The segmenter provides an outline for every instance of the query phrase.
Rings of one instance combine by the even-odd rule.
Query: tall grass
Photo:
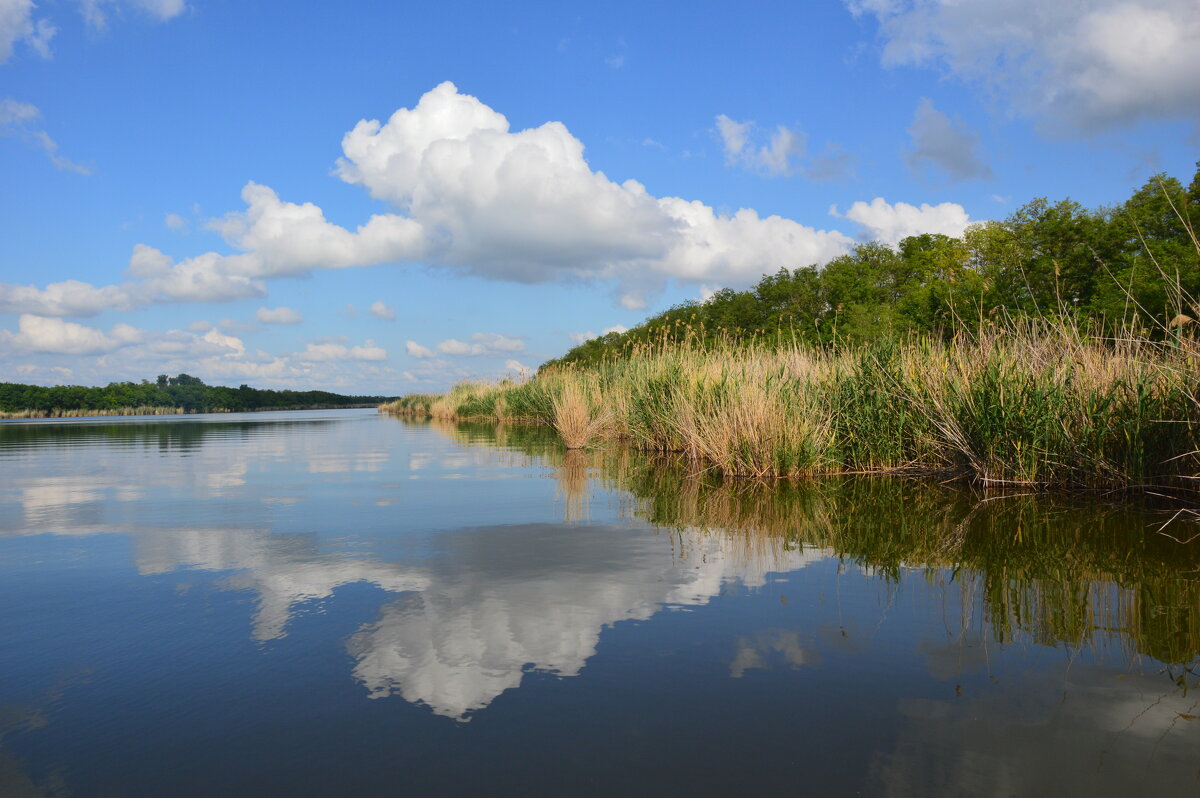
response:
[[[922,338],[831,349],[752,344],[668,345],[640,349],[626,357],[586,370],[563,368],[546,371],[523,383],[461,384],[444,396],[408,396],[380,410],[450,419],[502,419],[554,425],[570,449],[609,439],[625,439],[644,451],[683,452],[699,466],[729,476],[771,478],[854,472],[909,471],[967,477],[989,484],[1114,489],[1168,485],[1188,491],[1200,485],[1200,344],[1182,335],[1162,344],[1142,338],[1096,339],[1068,324],[1012,323],[948,342]]]
[[[74,418],[125,416],[160,415],[169,415],[184,414],[186,409],[179,407],[149,406],[140,406],[136,407],[123,407],[103,409],[69,409],[55,408],[47,410],[28,409],[16,411],[0,411],[0,419]]]

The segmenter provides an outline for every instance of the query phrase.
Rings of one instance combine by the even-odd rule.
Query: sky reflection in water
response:
[[[1145,531],[1164,520],[1140,510],[1018,495],[985,503],[965,492],[895,480],[845,480],[770,488],[709,480],[680,464],[620,452],[563,453],[538,429],[412,424],[359,411],[0,425],[0,794],[438,792],[682,792],[766,788],[826,794],[1127,794],[1136,784],[1174,794],[1200,789],[1200,715],[1195,670],[1200,638],[1200,550]]]

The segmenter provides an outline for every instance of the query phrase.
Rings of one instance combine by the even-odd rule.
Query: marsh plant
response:
[[[558,430],[569,449],[605,440],[624,440],[645,451],[683,453],[699,465],[728,476],[765,478],[890,471],[964,476],[989,484],[1119,489],[1150,485],[1195,486],[1200,464],[1200,346],[1189,336],[1159,343],[1145,338],[1095,338],[1068,324],[1026,322],[987,329],[947,341],[925,338],[820,348],[798,344],[671,344],[643,347],[626,357],[588,368],[562,367],[545,370],[526,382],[460,385],[444,396],[411,396],[381,408],[387,412],[452,419],[502,419],[547,424]]]

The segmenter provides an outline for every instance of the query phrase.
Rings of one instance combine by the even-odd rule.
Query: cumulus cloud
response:
[[[411,340],[407,340],[405,345],[407,354],[412,357],[420,359],[435,357],[435,352]]]
[[[930,99],[923,97],[916,109],[913,120],[908,129],[912,147],[906,152],[905,157],[910,169],[919,174],[925,173],[931,168],[944,172],[953,182],[977,178],[986,179],[992,177],[992,172],[979,154],[979,135],[960,119],[952,119],[936,108]]]
[[[74,279],[50,284],[43,288],[0,283],[0,311],[49,316],[92,316],[107,311],[124,311],[150,304],[165,302],[221,302],[262,296],[267,292],[262,281],[231,272],[228,266],[237,263],[237,256],[225,257],[210,253],[176,262],[157,249],[141,244],[135,246],[126,273],[131,279],[125,283],[100,287]]]
[[[843,217],[860,224],[867,238],[895,246],[905,237],[927,233],[961,236],[970,222],[969,216],[960,204],[945,202],[935,205],[923,203],[918,207],[904,202],[889,204],[881,197],[877,197],[870,204],[860,201],[853,203]],[[830,210],[831,215],[840,216],[835,205]]]
[[[188,227],[188,223],[186,219],[180,215],[175,213],[167,213],[164,217],[164,225],[169,229],[176,232],[182,232],[186,231]]]
[[[256,311],[255,318],[257,322],[264,324],[274,324],[287,325],[298,324],[303,321],[303,317],[300,313],[293,309],[285,306],[281,306],[276,308],[261,307]]]
[[[523,375],[531,371],[531,368],[514,359],[509,359],[505,361],[504,368],[509,371],[514,371],[521,375]]]
[[[0,308],[49,315],[71,315],[107,303],[135,306],[162,301],[218,301],[264,295],[264,278],[301,275],[313,270],[416,261],[495,279],[534,283],[565,279],[597,279],[615,282],[617,299],[623,307],[643,307],[648,293],[660,290],[668,280],[745,285],[778,268],[822,263],[846,251],[853,241],[838,231],[818,230],[778,216],[763,217],[751,208],[725,215],[698,201],[652,196],[634,179],[619,184],[587,165],[582,144],[558,121],[512,133],[504,116],[446,82],[425,94],[414,108],[397,110],[387,122],[363,121],[345,136],[336,174],[394,206],[399,213],[378,214],[353,231],[329,222],[316,204],[284,202],[271,188],[250,182],[241,192],[247,208],[211,223],[237,253],[226,255],[210,252],[176,262],[157,250],[140,244],[130,269],[131,283],[101,288],[79,283],[69,293],[80,295],[70,311],[51,301],[54,285],[43,289],[0,284]]]
[[[392,321],[397,318],[397,314],[394,308],[390,306],[382,300],[377,300],[369,306],[369,311],[371,315],[381,320]]]
[[[87,167],[76,163],[60,153],[59,146],[40,125],[41,111],[34,105],[10,99],[1,99],[0,104],[0,135],[13,136],[22,140],[45,155],[56,168],[85,175],[90,174],[91,170]],[[0,0],[1,9],[4,0]]]
[[[0,331],[0,346],[15,352],[81,355],[93,355],[112,351],[141,341],[144,332],[126,324],[115,325],[107,334],[100,330],[57,318],[23,314],[18,319],[18,332]]]
[[[271,188],[250,182],[243,188],[242,198],[248,206],[245,211],[232,213],[210,224],[232,245],[248,254],[224,259],[221,263],[225,271],[252,277],[293,276],[324,268],[333,269],[377,264],[421,257],[424,250],[421,226],[413,220],[390,214],[374,215],[354,233],[327,221],[322,210],[312,203],[296,204],[282,201]]]
[[[525,347],[524,341],[519,339],[493,333],[474,333],[470,338],[470,343],[454,339],[448,339],[437,344],[437,350],[443,354],[465,356],[493,355],[504,353],[523,351]]]
[[[373,341],[367,340],[363,346],[347,346],[341,343],[325,342],[309,343],[304,351],[297,356],[300,360],[310,362],[336,360],[367,361],[382,361],[387,359],[388,355],[386,350],[375,345]]]
[[[694,279],[697,273],[716,271],[742,282],[774,267],[779,260],[823,261],[843,251],[848,242],[840,233],[819,231],[779,217],[760,218],[753,210],[742,211],[740,220],[718,215],[709,207],[677,198],[654,198],[634,179],[618,184],[586,164],[582,144],[558,121],[535,128],[512,132],[505,117],[471,96],[459,93],[452,83],[444,83],[423,96],[415,108],[398,110],[387,122],[363,121],[345,136],[338,171],[343,180],[366,188],[375,197],[388,201],[422,226],[427,260],[493,278],[538,283],[564,277],[597,277],[629,282],[631,276],[647,272],[662,278]],[[768,252],[774,262],[748,264],[745,251]]]
[[[56,32],[56,28],[46,19],[34,19],[33,12],[35,5],[32,0],[0,0],[0,64],[7,62],[14,52],[16,43],[21,42],[27,45],[43,58],[50,58],[49,42]]]
[[[852,14],[876,18],[883,43],[882,60],[885,65],[935,65],[963,80],[985,86],[1006,99],[1016,111],[1088,133],[1128,125],[1144,120],[1179,119],[1196,121],[1200,113],[1200,19],[1195,0],[1088,0],[1078,3],[1046,3],[1041,0],[976,0],[967,4],[937,0],[845,0]]]

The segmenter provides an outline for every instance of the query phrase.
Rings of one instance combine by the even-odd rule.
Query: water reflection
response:
[[[354,672],[373,698],[397,694],[409,701],[427,704],[436,714],[461,719],[489,704],[504,691],[518,686],[529,669],[575,677],[594,654],[603,629],[624,620],[647,620],[664,608],[703,605],[731,582],[759,587],[764,577],[763,563],[743,557],[740,549],[721,537],[685,533],[673,538],[650,536],[638,527],[595,525],[566,530],[556,524],[459,530],[425,570],[429,585],[384,607],[378,620],[353,637],[349,649],[357,661]],[[768,567],[790,572],[824,556],[817,552],[796,550],[784,553]]]
[[[563,500],[566,520],[586,517],[591,488],[587,477],[631,496],[625,513],[660,527],[716,536],[739,548],[742,559],[772,568],[782,553],[795,548],[825,552],[888,580],[897,581],[905,570],[920,570],[934,577],[947,577],[962,586],[959,625],[963,633],[981,621],[995,642],[1006,643],[1027,635],[1035,644],[1085,646],[1102,637],[1116,640],[1128,650],[1168,663],[1193,663],[1200,654],[1200,546],[1153,532],[1165,519],[1134,505],[1038,495],[980,496],[967,490],[892,478],[842,478],[803,483],[765,484],[709,477],[677,459],[640,457],[618,447],[589,453],[560,451],[544,429],[503,426],[490,437],[486,425],[441,423],[438,430],[464,443],[501,445],[551,466]]]
[[[428,581],[421,568],[340,554],[322,554],[314,535],[274,535],[263,529],[206,529],[175,528],[167,530],[138,530],[132,533],[137,566],[141,574],[153,574],[185,569],[232,573],[224,583],[230,589],[254,591],[258,598],[253,624],[253,638],[263,641],[282,637],[294,609],[306,602],[330,597],[337,587],[360,582],[372,584],[388,592],[400,593],[424,589]]]
[[[902,698],[895,707],[904,724],[894,750],[877,755],[871,767],[879,794],[893,796],[953,795],[958,796],[1051,795],[1127,796],[1135,784],[1148,795],[1176,795],[1186,785],[1197,786],[1197,746],[1200,742],[1200,703],[1195,694],[1173,689],[1156,675],[1120,674],[1084,665],[1071,670],[1065,679],[1058,674],[1041,674],[1026,682],[979,695],[950,700]]]
[[[841,741],[852,788],[880,794],[1118,794],[1140,780],[1166,794],[1196,785],[1200,731],[1200,544],[1184,545],[1153,530],[1163,519],[1140,507],[1037,496],[992,496],[905,480],[849,478],[776,485],[720,480],[670,458],[645,458],[620,447],[568,453],[538,427],[418,424],[360,414],[198,422],[0,425],[0,587],[50,596],[96,580],[98,602],[112,602],[109,657],[128,640],[163,646],[161,670],[121,692],[101,678],[92,697],[97,714],[152,713],[167,693],[187,700],[179,649],[218,670],[213,690],[272,696],[265,713],[278,729],[328,720],[352,738],[360,724],[404,723],[392,738],[352,739],[340,757],[368,756],[377,744],[446,732],[480,758],[510,736],[516,745],[553,746],[553,740],[523,738],[566,695],[594,702],[576,717],[590,746],[642,746],[647,728],[685,736],[711,724],[756,744],[737,749],[731,772],[746,773],[741,759],[775,739],[806,741],[772,754],[794,779],[794,762],[823,765],[817,738]],[[62,727],[23,681],[94,657],[75,613],[84,605],[43,598],[44,616],[35,602],[0,617],[9,647],[0,690],[0,791],[66,789],[55,758],[8,745]],[[179,588],[185,579],[213,590],[138,592],[147,584]],[[243,721],[209,717],[211,739]],[[152,655],[117,659],[128,669],[153,667]],[[201,716],[211,695],[198,694],[186,710]],[[150,630],[128,628],[130,617],[159,619]],[[305,622],[315,608],[337,618],[326,624]],[[333,698],[306,703],[331,681]],[[643,678],[657,684],[631,698]],[[206,628],[189,630],[172,612]]]

